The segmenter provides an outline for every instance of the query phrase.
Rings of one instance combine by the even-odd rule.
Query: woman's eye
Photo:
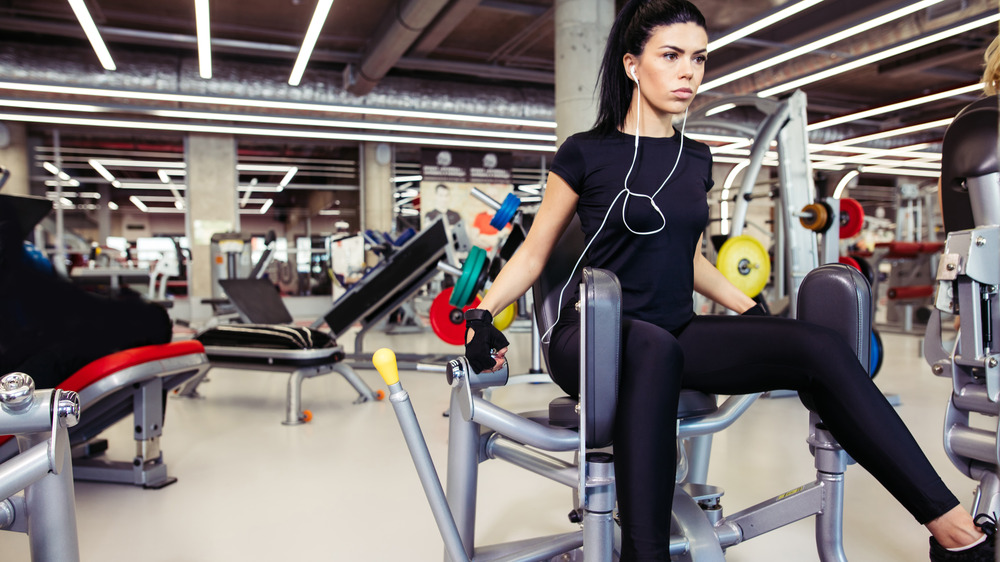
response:
[[[694,59],[697,64],[704,65],[707,61],[707,57],[705,56],[698,56]]]
[[[678,57],[676,53],[665,53],[664,56],[667,60],[671,61],[675,61]]]

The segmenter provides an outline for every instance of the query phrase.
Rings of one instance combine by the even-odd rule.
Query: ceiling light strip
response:
[[[103,68],[110,71],[116,71],[116,66],[98,30],[96,25],[83,0],[69,0],[69,3]]]
[[[925,0],[916,3],[850,27],[846,29],[803,45],[746,67],[705,83],[698,90],[704,92],[753,74],[840,41],[881,25],[885,24],[935,4],[942,2],[944,0]]]
[[[793,15],[822,2],[824,0],[803,0],[791,6],[782,9],[721,37],[708,43],[709,54],[729,44],[763,29],[775,23],[785,20]]]
[[[302,45],[289,78],[288,83],[293,86],[298,86],[300,83],[309,60],[314,49],[333,3],[333,0],[319,0],[303,41]]]
[[[969,85],[938,93],[924,96],[858,112],[814,123],[807,126],[808,131],[817,130],[899,110],[908,108],[960,95],[976,92],[982,90],[984,86],[982,82],[975,84]]]
[[[168,102],[278,109],[308,112],[343,113],[429,120],[462,121],[511,126],[554,129],[557,124],[553,121],[489,116],[481,115],[440,113],[436,112],[379,108],[364,106],[351,106],[272,100],[237,98],[156,92],[133,91],[48,84],[40,84],[0,81],[0,89],[70,95],[105,97],[113,97],[136,100],[164,101]]]
[[[771,88],[763,90],[756,95],[762,97],[768,97],[790,91],[819,81],[828,78],[901,54],[908,52],[933,43],[1000,21],[1000,13],[993,13],[984,17],[972,20],[960,25],[873,53],[853,60]]]
[[[232,126],[204,125],[187,123],[150,122],[97,119],[44,115],[30,115],[11,113],[0,113],[0,119],[21,122],[44,123],[69,126],[120,128],[135,128],[149,130],[211,133],[218,134],[248,135],[284,138],[302,138],[364,142],[380,142],[437,146],[477,148],[500,150],[511,150],[554,153],[556,149],[555,143],[547,144],[526,144],[482,141],[461,139],[447,139],[364,134],[282,129],[266,129]]]
[[[825,144],[825,150],[836,150],[841,147],[873,141],[932,129],[946,127],[955,119],[953,118],[947,118],[921,124],[885,131]]]
[[[195,6],[196,28],[199,62],[199,73],[202,79],[212,79],[212,65],[211,44],[210,23],[209,0],[194,0]]]

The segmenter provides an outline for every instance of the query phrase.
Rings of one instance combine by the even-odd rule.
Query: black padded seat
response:
[[[606,302],[617,289],[618,297],[613,307],[595,311],[604,318],[616,318],[612,326],[605,322],[588,328],[591,333],[591,344],[603,349],[593,358],[594,363],[587,373],[605,373],[613,370],[615,374],[613,381],[602,376],[595,383],[601,387],[593,394],[600,397],[615,396],[612,400],[590,401],[590,412],[596,412],[597,419],[592,419],[587,432],[589,444],[599,448],[610,444],[617,399],[617,373],[620,351],[619,335],[620,331],[620,289],[613,275],[605,271],[587,269],[585,274],[578,271],[574,283],[578,284],[581,276],[588,276],[599,294],[588,295],[592,302]],[[574,216],[556,245],[543,271],[534,285],[534,311],[540,332],[545,333],[555,321],[559,308],[558,297],[568,275],[586,245],[578,217]],[[713,413],[717,408],[716,396],[693,390],[681,390],[678,414],[679,419],[699,417]],[[562,396],[550,402],[547,422],[553,426],[573,428],[579,427],[578,403],[576,397]],[[549,361],[548,347],[544,342],[541,347],[546,365]],[[571,294],[572,282],[565,292]],[[584,268],[586,260],[582,260],[580,267]],[[604,349],[609,346],[615,349]]]

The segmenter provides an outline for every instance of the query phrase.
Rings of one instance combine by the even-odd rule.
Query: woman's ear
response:
[[[634,55],[630,54],[626,54],[623,58],[623,65],[626,76],[631,80],[638,83],[637,72],[636,66],[638,61]]]

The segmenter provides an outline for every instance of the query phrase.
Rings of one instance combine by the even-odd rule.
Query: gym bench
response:
[[[77,393],[85,421],[70,429],[69,438],[74,450],[73,474],[76,479],[94,481],[132,484],[146,488],[160,488],[175,482],[176,478],[169,476],[158,441],[163,431],[165,400],[168,392],[204,372],[210,366],[201,342],[190,340],[135,348],[115,353],[89,363],[58,386],[59,390]],[[106,443],[95,439],[102,431],[130,414],[133,418],[133,431],[136,447],[135,457],[127,461],[112,461],[97,457],[106,447]],[[0,437],[0,459],[9,459],[18,454],[18,443],[9,436]]]

